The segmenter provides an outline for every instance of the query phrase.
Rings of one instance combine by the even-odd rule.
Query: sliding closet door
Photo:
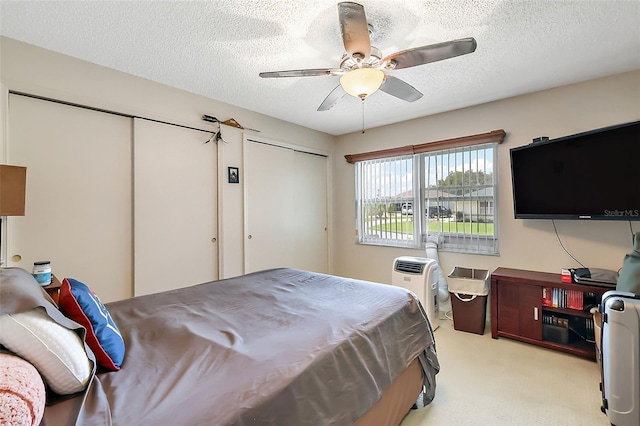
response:
[[[135,296],[149,294],[211,281],[218,278],[217,227],[217,153],[215,143],[204,143],[210,135],[197,131],[141,119],[134,119],[134,218]]]
[[[245,147],[245,215],[246,219],[245,234],[245,273],[276,267],[294,267],[294,248],[295,240],[292,228],[295,219],[293,198],[295,174],[292,166],[294,162],[294,150],[255,142],[246,142]]]
[[[245,271],[249,272],[276,267],[289,267],[320,272],[328,272],[327,193],[327,157],[296,151],[292,149],[258,142],[247,141],[245,145],[246,208],[245,251]]]
[[[328,274],[328,230],[327,183],[327,158],[323,156],[295,151],[293,167],[296,175],[294,182],[294,206],[295,216],[293,233],[295,240],[294,245],[295,267],[301,269]]]
[[[88,284],[105,302],[132,297],[132,272],[131,119],[124,117],[17,95],[9,95],[8,141],[8,163],[27,167],[26,216],[9,218],[7,242],[8,265],[21,267],[31,271],[34,261],[51,260],[53,273],[59,278],[72,277]]]

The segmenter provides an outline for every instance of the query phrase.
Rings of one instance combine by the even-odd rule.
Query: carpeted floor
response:
[[[403,421],[402,426],[476,425],[497,426],[505,425],[544,426],[578,425],[591,426],[609,425],[607,417],[600,411],[601,395],[599,390],[600,374],[596,363],[582,358],[502,338],[495,340],[491,338],[489,323],[483,336],[454,330],[451,320],[443,319],[435,332],[436,344],[441,370],[437,377],[437,385],[435,399],[430,405],[411,411]]]

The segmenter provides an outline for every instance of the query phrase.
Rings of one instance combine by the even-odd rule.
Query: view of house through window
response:
[[[440,250],[457,252],[491,254],[498,254],[497,210],[495,204],[497,181],[494,168],[497,143],[488,143],[404,156],[362,161],[356,163],[356,190],[358,243],[420,248],[425,246],[427,236],[438,236]]]

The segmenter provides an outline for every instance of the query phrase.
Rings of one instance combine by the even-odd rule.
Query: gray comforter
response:
[[[79,410],[78,424],[87,425],[292,425],[351,425],[374,404],[393,381],[415,358],[419,357],[425,374],[426,402],[431,400],[435,391],[435,375],[439,369],[431,327],[422,308],[413,294],[397,287],[290,269],[275,269],[171,291],[114,302],[106,305],[124,337],[127,350],[121,371],[96,374],[86,394],[46,408],[45,425],[69,424]]]

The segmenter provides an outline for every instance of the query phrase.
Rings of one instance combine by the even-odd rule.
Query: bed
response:
[[[1,314],[6,315],[34,308],[44,311],[51,319],[76,333],[82,340],[93,370],[85,390],[58,400],[51,390],[41,424],[124,425],[180,424],[185,425],[319,425],[324,424],[341,425],[398,424],[421,395],[425,405],[433,400],[439,367],[433,333],[425,312],[414,294],[399,287],[292,269],[273,269],[171,291],[132,298],[105,305],[123,338],[126,352],[119,371],[104,371],[96,367],[96,357],[86,344],[85,329],[63,315],[27,272],[17,268],[2,270]]]

